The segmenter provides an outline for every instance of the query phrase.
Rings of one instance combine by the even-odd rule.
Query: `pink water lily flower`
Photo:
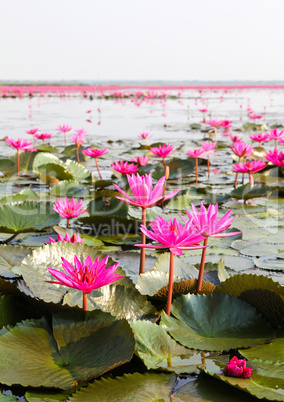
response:
[[[209,204],[208,211],[201,201],[200,209],[200,213],[197,209],[192,203],[192,211],[186,210],[188,220],[180,215],[181,218],[186,222],[191,222],[195,230],[200,233],[204,236],[204,248],[202,252],[196,291],[197,293],[201,290],[203,278],[205,262],[206,254],[206,247],[208,243],[208,237],[225,237],[232,236],[242,233],[240,232],[234,232],[222,233],[229,228],[234,218],[230,217],[232,210],[228,211],[222,218],[218,219],[218,205]]]
[[[204,246],[197,245],[205,238],[200,234],[202,233],[196,231],[191,221],[189,221],[183,225],[175,219],[167,221],[165,221],[160,215],[156,220],[151,222],[150,225],[153,231],[148,230],[145,225],[141,225],[141,230],[144,234],[144,235],[157,242],[161,245],[137,244],[135,246],[146,248],[152,248],[157,249],[164,248],[168,248],[170,252],[169,280],[166,311],[166,314],[170,315],[171,309],[173,286],[174,258],[175,256],[182,255],[182,250],[186,250],[204,248]]]
[[[203,158],[200,156],[204,153],[204,149],[200,148],[196,148],[198,149],[190,149],[187,153],[191,158],[195,158],[196,177],[196,185],[198,182],[198,158]]]
[[[79,233],[75,233],[70,237],[67,232],[64,238],[63,237],[63,236],[59,234],[58,235],[57,240],[53,239],[54,238],[49,237],[49,241],[45,242],[48,244],[51,243],[55,243],[59,241],[69,242],[74,243],[79,243],[83,244],[84,242],[84,240],[82,240]]]
[[[26,133],[32,135],[36,134],[38,130],[38,128],[34,128],[34,129],[27,130]]]
[[[254,180],[252,176],[252,173],[255,173],[261,170],[266,166],[266,162],[259,160],[255,160],[255,161],[243,163],[239,163],[234,165],[232,170],[234,171],[232,172],[243,173],[248,173],[249,175],[249,182],[252,184],[254,184]]]
[[[201,235],[201,231],[196,231],[190,220],[183,225],[175,219],[167,221],[165,221],[160,215],[155,221],[151,221],[150,225],[153,231],[147,229],[144,225],[141,225],[141,231],[148,237],[157,242],[161,245],[137,244],[134,246],[141,247],[159,249],[167,248],[175,255],[183,255],[182,250],[187,250],[199,248],[203,248],[203,246],[196,245],[205,239],[205,237]]]
[[[100,157],[108,152],[109,149],[107,148],[100,149],[96,148],[89,148],[87,149],[82,151],[83,154],[96,158]]]
[[[37,133],[33,135],[35,136],[34,137],[43,141],[43,145],[45,143],[45,139],[48,139],[52,137],[52,134],[46,133],[39,134]]]
[[[218,205],[209,204],[208,211],[201,201],[200,209],[200,213],[193,203],[192,205],[191,203],[192,211],[186,210],[187,215],[189,219],[187,219],[180,215],[184,222],[191,221],[197,232],[201,231],[202,235],[207,238],[211,236],[212,237],[222,237],[233,236],[242,232],[235,232],[221,233],[230,227],[234,219],[233,217],[230,217],[232,210],[228,211],[223,217],[218,220]]]
[[[228,120],[223,120],[221,126],[222,127],[226,129],[230,128],[232,126],[232,122]]]
[[[57,130],[63,133],[64,133],[64,138],[65,148],[67,143],[66,140],[66,133],[72,130],[72,127],[68,125],[64,125],[66,124],[62,125],[59,125],[57,128]]]
[[[243,142],[243,139],[242,139],[236,135],[230,135],[230,137],[231,141],[235,143],[236,142]]]
[[[11,146],[16,149],[17,149],[17,175],[19,178],[20,174],[20,150],[23,151],[33,151],[31,152],[38,151],[32,147],[32,143],[27,141],[26,139],[20,138],[22,139],[18,138],[19,139],[15,140],[9,138],[5,138],[5,141]]]
[[[153,189],[152,177],[151,173],[148,175],[146,174],[142,176],[138,175],[140,174],[129,176],[131,175],[127,175],[127,180],[133,195],[133,198],[132,198],[115,184],[113,182],[113,186],[126,198],[118,197],[116,195],[116,198],[127,204],[142,208],[142,225],[145,226],[146,224],[146,209],[158,205],[167,200],[175,196],[180,190],[175,190],[165,195],[166,179],[164,175],[157,183]],[[145,249],[142,248],[140,255],[140,267],[139,274],[144,273],[145,259]],[[141,240],[141,244],[146,244],[146,238],[144,233],[142,230]]]
[[[81,129],[79,129],[75,130],[76,134],[80,136],[86,136],[87,135],[87,131],[83,128]]]
[[[145,166],[149,161],[149,159],[148,155],[143,155],[145,156],[141,155],[143,156],[139,156],[131,158],[131,161],[137,163],[141,166]]]
[[[21,138],[16,139],[18,140],[14,140],[10,138],[5,138],[5,140],[9,145],[18,150],[19,150],[25,151],[32,150],[32,142],[26,141],[28,140]]]
[[[64,133],[68,132],[72,130],[72,127],[66,124],[62,124],[64,125],[59,125],[57,128],[57,130]]]
[[[150,152],[156,155],[161,157],[163,159],[163,163],[165,163],[165,158],[170,155],[177,151],[173,150],[173,145],[169,144],[165,144],[161,145],[161,144],[157,147],[152,147],[150,148]]]
[[[148,175],[146,174],[142,176],[138,175],[127,175],[127,179],[134,198],[132,198],[115,184],[112,185],[126,198],[119,197],[115,197],[118,199],[127,204],[132,205],[138,207],[146,208],[150,208],[161,203],[175,196],[180,190],[175,190],[165,195],[164,193],[165,183],[165,175],[160,179],[153,188],[152,177],[151,173]]]
[[[101,149],[93,148],[88,148],[87,150],[83,150],[82,153],[84,153],[84,154],[95,158],[95,161],[98,173],[101,180],[102,180],[102,176],[99,168],[97,158],[107,153],[108,152],[108,148]]]
[[[58,281],[44,281],[46,282],[53,283],[77,289],[83,292],[83,310],[87,311],[87,294],[92,292],[93,290],[112,283],[124,277],[114,273],[120,263],[117,263],[109,267],[106,267],[109,257],[107,254],[100,262],[98,256],[93,262],[89,255],[82,263],[75,254],[74,259],[74,266],[62,257],[62,267],[65,272],[59,271],[52,268],[47,268],[51,275],[55,277]]]
[[[120,162],[116,161],[112,164],[111,163],[111,168],[118,172],[122,174],[132,174],[136,173],[139,169],[138,165],[133,163],[128,163],[130,162],[126,161],[125,162],[122,159]]]
[[[262,142],[267,142],[271,140],[270,135],[266,133],[267,134],[257,133],[259,134],[250,135],[250,140],[251,138],[254,142],[255,141],[259,142],[259,145],[260,147]]]
[[[152,135],[148,132],[144,132],[139,134],[138,133],[138,138],[139,140],[143,140],[144,139],[147,145],[149,145],[148,142],[148,140],[147,139]]]
[[[215,142],[209,141],[203,141],[205,142],[201,142],[200,144],[203,149],[207,154],[211,153],[215,153],[213,151],[216,147],[217,144]]]
[[[249,157],[254,151],[254,148],[250,145],[247,143],[240,142],[236,141],[235,143],[234,141],[234,145],[229,145],[229,146],[235,155],[236,155],[240,158],[244,157],[245,158]]]
[[[214,127],[214,132],[215,142],[217,142],[217,129],[222,126],[222,124],[223,120],[211,119],[206,122],[206,124],[212,127]]]
[[[255,173],[261,170],[266,166],[266,162],[259,160],[255,160],[255,161],[243,163],[239,163],[234,165],[232,170],[235,172],[242,173]]]
[[[275,149],[277,149],[277,143],[279,139],[284,138],[283,136],[284,130],[280,131],[279,133],[276,127],[275,129],[270,129],[270,135],[269,133],[270,140],[275,140]]]
[[[239,359],[235,356],[234,356],[222,371],[225,376],[228,376],[242,378],[247,378],[251,377],[252,369],[248,367],[246,367],[246,360],[244,359]]]
[[[206,124],[211,126],[215,128],[218,128],[222,126],[223,120],[211,119],[207,121]]]
[[[194,158],[198,158],[204,153],[204,149],[200,148],[195,148],[197,149],[191,149],[187,151],[187,154],[190,156],[188,157]]]
[[[83,201],[81,198],[75,205],[75,202],[73,196],[70,202],[66,196],[64,200],[61,200],[59,197],[57,202],[54,203],[53,208],[62,218],[66,218],[67,220],[67,229],[69,226],[69,219],[77,217],[88,210],[89,209],[82,209],[82,205]]]
[[[277,150],[277,149],[273,149],[275,150],[267,152],[266,153],[264,156],[267,160],[271,162],[275,165],[282,167],[284,167],[284,153]]]

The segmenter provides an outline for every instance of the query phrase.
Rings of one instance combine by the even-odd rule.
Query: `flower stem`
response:
[[[70,218],[67,218],[67,221],[66,228],[69,228]]]
[[[41,140],[43,141],[42,144],[45,144],[45,139]]]
[[[275,148],[277,151],[277,139],[275,139]]]
[[[81,146],[77,144],[76,149],[77,158],[77,162],[80,163],[79,154],[79,146]]]
[[[252,185],[254,185],[254,179],[251,173],[249,171],[249,183]]]
[[[83,311],[87,311],[87,293],[83,292]]]
[[[237,187],[238,173],[237,171],[236,173],[234,185],[234,189],[235,188]]]
[[[196,159],[196,185],[198,182],[198,158],[194,158]]]
[[[97,170],[100,178],[102,181],[102,178],[99,168],[96,156],[95,159],[95,161]]]
[[[172,253],[170,253],[170,260],[169,275],[168,292],[167,299],[166,314],[169,315],[170,315],[171,311],[172,295],[173,287],[173,278],[174,260],[174,254]]]
[[[144,247],[141,248],[140,257],[140,267],[139,274],[140,274],[144,273],[145,265],[145,253],[146,251]],[[142,208],[142,225],[146,226],[146,208]],[[145,234],[141,232],[141,244],[146,244],[146,236]]]
[[[208,173],[208,180],[210,177],[210,165],[209,154],[208,157],[207,161]]]
[[[202,252],[201,263],[200,262],[199,274],[197,284],[196,293],[200,292],[201,290],[203,278],[204,268],[205,263],[206,251],[207,247],[205,247]],[[206,246],[207,246],[208,241],[208,237],[207,236],[204,240],[203,245]]]
[[[66,132],[64,132],[64,137],[65,149],[66,147]]]
[[[214,127],[214,134],[215,142],[217,142],[217,129],[218,128]]]
[[[18,178],[20,174],[20,160],[19,149],[17,149],[17,174]]]

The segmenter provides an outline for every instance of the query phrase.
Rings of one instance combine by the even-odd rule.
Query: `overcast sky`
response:
[[[82,79],[97,80],[284,80],[284,0],[30,0],[0,0],[0,80],[10,79],[49,80],[78,80]]]

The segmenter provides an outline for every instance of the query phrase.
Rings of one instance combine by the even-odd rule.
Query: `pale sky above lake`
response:
[[[81,80],[263,80],[284,80],[284,0],[107,0],[0,0],[0,80]]]

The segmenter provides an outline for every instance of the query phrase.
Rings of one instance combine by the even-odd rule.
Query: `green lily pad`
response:
[[[264,184],[260,186],[253,185],[249,183],[246,184],[238,187],[231,192],[231,196],[234,198],[238,199],[242,199],[246,201],[250,199],[262,197],[269,197],[272,191],[269,187]]]
[[[51,146],[47,144],[42,144],[36,147],[37,151],[41,152],[45,152],[56,153],[58,152],[58,148],[57,148],[53,146]]]
[[[18,276],[19,275],[15,275],[12,271],[15,266],[20,265],[21,261],[30,253],[30,250],[20,246],[6,245],[1,245],[0,248],[0,276],[7,278],[14,278]]]
[[[88,194],[89,192],[87,188],[79,182],[74,180],[63,180],[51,188],[50,193],[52,195],[54,195],[60,197],[65,196],[69,197],[76,196],[80,196]]]
[[[190,351],[177,343],[172,339],[162,327],[149,321],[134,321],[129,323],[134,333],[135,341],[136,342],[135,353],[141,358],[148,369],[157,369],[158,364],[174,356],[188,355]]]
[[[280,253],[284,251],[284,245],[278,245],[266,243],[267,244],[257,244],[248,246],[240,249],[240,253],[247,256],[258,257],[269,255],[269,254]],[[284,266],[283,264],[283,268],[284,270]]]
[[[281,259],[281,255],[280,253],[278,254],[266,255],[262,257],[258,258],[254,258],[253,261],[255,263],[256,267],[267,270],[272,271],[284,271],[284,261],[282,257]]]
[[[250,379],[245,379],[233,377],[225,376],[221,373],[221,367],[216,366],[210,369],[200,367],[201,371],[223,382],[246,392],[253,395],[259,399],[265,399],[273,401],[283,401],[284,397],[284,383],[283,378],[269,377],[269,369],[263,369],[264,374],[260,374],[253,370],[252,374]]]
[[[98,216],[113,216],[111,215],[119,216],[125,218],[127,218],[128,210],[128,205],[122,202],[114,197],[110,198],[111,197],[103,197],[101,198],[97,198],[96,200],[92,200],[88,205],[88,210],[90,215],[93,216],[93,215]]]
[[[284,288],[279,283],[275,282],[270,278],[265,277],[261,275],[252,275],[244,274],[242,275],[236,275],[228,279],[216,287],[214,293],[225,293],[231,296],[235,296],[247,302],[258,310],[270,323],[276,327],[280,327],[284,326]]]
[[[49,244],[36,249],[22,261],[21,268],[22,275],[26,283],[34,296],[47,302],[59,303],[69,288],[59,285],[45,282],[45,280],[55,280],[53,276],[48,272],[47,267],[62,271],[63,273],[61,256],[63,257],[72,264],[74,264],[74,254],[80,259],[84,259],[89,255],[93,260],[98,257],[102,258],[104,256],[93,247],[89,247],[79,243],[61,242],[56,242],[58,243]],[[124,277],[115,283],[117,284],[126,285],[130,283],[130,279]],[[107,266],[113,265],[113,261],[109,260]],[[119,273],[124,274],[124,272],[120,269]],[[82,297],[82,292],[78,291],[78,292]]]
[[[99,400],[106,402],[113,402],[115,394],[115,399],[122,402],[131,401],[143,402],[168,400],[170,394],[176,381],[176,376],[173,374],[162,374],[150,373],[142,374],[137,373],[133,374],[125,374],[121,377],[117,377],[116,379],[106,379],[102,378],[100,381],[96,381],[85,388],[83,388],[69,399],[70,402],[82,402]],[[174,395],[175,401],[180,401]]]
[[[39,201],[40,197],[39,196],[36,192],[31,189],[23,189],[22,191],[17,194],[8,196],[1,198],[0,203],[0,204],[4,204],[13,202],[24,201]]]
[[[33,162],[36,156],[36,153],[31,151],[24,151],[20,153],[19,157],[20,161],[20,173],[25,173],[32,172],[32,170]],[[15,153],[8,159],[14,164],[7,168],[6,167],[5,173],[4,171],[5,176],[9,176],[14,175],[17,173],[17,154]]]
[[[91,178],[91,174],[88,169],[81,164],[76,162],[69,159],[64,163],[64,165],[65,167],[72,176],[73,178],[73,180],[77,181],[90,180]]]
[[[231,277],[216,287],[214,293],[225,293],[229,295],[238,297],[244,292],[251,289],[256,289],[269,290],[275,292],[275,293],[284,297],[284,289],[279,283],[275,282],[271,279],[261,275],[245,274],[241,274],[243,275],[238,274]]]
[[[195,165],[191,160],[175,158],[168,162],[167,160],[166,165],[169,167],[170,171],[169,180],[187,176],[191,174],[193,170]],[[163,164],[161,163],[160,162],[152,173],[152,177],[157,180],[164,176],[164,172],[165,168]]]
[[[15,165],[15,164],[12,160],[8,159],[0,158],[0,171],[5,171],[5,170],[13,168]]]
[[[253,346],[264,342],[272,337],[274,333],[273,329],[270,327],[255,309],[245,302],[234,297],[230,297],[227,295],[211,295],[207,296],[193,295],[188,294],[180,297],[173,302],[171,312],[177,318],[169,317],[163,311],[162,315],[161,324],[164,328],[177,341],[186,347],[201,350],[213,351],[227,349]]]
[[[23,386],[41,387],[39,386],[68,389],[81,381],[99,376],[113,368],[117,367],[131,359],[134,351],[135,344],[132,331],[126,320],[115,320],[111,315],[98,311],[87,313],[80,311],[65,311],[61,314],[52,317],[52,328],[45,319],[24,321],[18,324],[13,328],[3,328],[0,332],[0,349],[1,353],[0,372],[1,382],[8,385],[19,384]],[[25,369],[20,371],[18,366],[25,362]]]
[[[173,284],[172,297],[173,300],[177,298],[183,294],[194,293],[196,292],[197,284],[197,279],[188,279],[186,280],[182,280],[178,282],[174,282]],[[208,295],[214,292],[215,286],[213,283],[206,281],[202,281],[201,290],[197,293],[199,294],[203,294]],[[163,300],[165,301],[167,300],[168,292],[168,285],[166,285],[158,291],[156,293],[153,298],[158,298]]]
[[[284,363],[284,357],[283,338],[275,338],[272,343],[267,344],[258,346],[254,348],[252,348],[245,350],[241,350],[241,354],[247,359],[251,360],[260,359],[267,361],[279,363]]]
[[[24,202],[17,202],[4,205],[0,205],[0,232],[17,233],[21,233],[21,232],[34,230],[35,231],[39,231],[56,224],[59,222],[60,218],[56,212],[52,209],[52,204],[48,202],[47,203],[41,202],[42,203],[35,202],[31,202],[28,201]]]
[[[128,320],[133,320],[149,318],[155,318],[156,310],[152,304],[147,300],[146,296],[140,294],[135,288],[133,284],[129,279],[127,285],[121,286],[116,283],[102,287],[88,295],[87,307],[89,312],[96,309],[100,309],[105,312],[108,312],[117,318],[125,318]],[[74,290],[69,290],[67,294],[64,296],[63,303],[72,306],[78,306],[82,307],[82,292]],[[124,282],[129,278],[125,277]]]
[[[181,277],[183,279],[190,279],[197,278],[198,276],[198,270],[190,263],[183,257],[179,258],[175,258],[174,263],[174,275]],[[159,257],[154,266],[154,269],[160,271],[166,272],[169,273],[170,253],[164,253],[159,256]]]
[[[120,216],[108,214],[105,215],[99,214],[95,215],[83,217],[79,217],[73,224],[75,229],[83,232],[88,235],[93,234],[96,236],[125,235],[126,237],[130,234],[137,233],[141,222],[131,219]]]

